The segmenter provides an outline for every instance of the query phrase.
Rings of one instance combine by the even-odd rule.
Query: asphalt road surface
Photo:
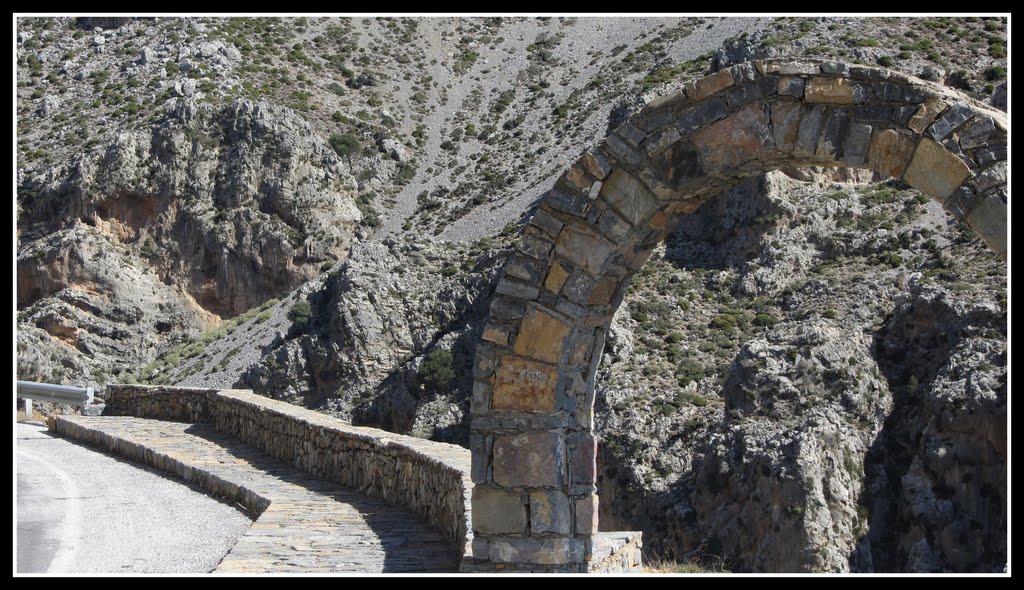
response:
[[[253,522],[240,508],[213,499],[177,480],[144,466],[124,461],[52,435],[41,424],[17,423],[16,539],[17,543],[16,573],[209,573]]]

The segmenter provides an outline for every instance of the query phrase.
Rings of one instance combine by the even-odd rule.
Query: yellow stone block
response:
[[[962,160],[949,152],[940,144],[930,139],[924,138],[919,143],[912,160],[904,176],[906,182],[940,202],[944,202],[970,175],[970,170]]]
[[[892,130],[885,129],[873,133],[869,153],[869,165],[871,169],[887,177],[901,178],[914,150],[914,142],[908,137]]]
[[[529,357],[549,363],[556,363],[560,360],[564,341],[569,332],[569,326],[560,319],[536,307],[531,307],[527,311],[522,321],[513,349],[516,354]]]
[[[857,87],[851,84],[847,78],[816,77],[809,80],[805,88],[804,95],[806,102],[811,103],[848,104],[855,102]]]
[[[554,293],[558,294],[570,274],[558,263],[554,262],[550,269],[544,284],[545,288]]]
[[[731,86],[735,83],[731,70],[727,69],[723,69],[716,73],[697,80],[692,85],[687,88],[687,95],[690,100],[694,101],[703,99]]]
[[[503,356],[495,374],[492,399],[492,408],[496,410],[551,412],[555,410],[555,388],[557,381],[557,368],[516,356]]]

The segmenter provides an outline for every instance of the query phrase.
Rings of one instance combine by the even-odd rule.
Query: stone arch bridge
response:
[[[870,169],[882,176],[901,179],[941,203],[949,214],[968,223],[999,256],[1007,259],[1007,117],[949,89],[885,69],[825,61],[766,60],[742,63],[700,79],[650,103],[583,156],[561,176],[523,231],[521,244],[504,267],[475,359],[471,430],[473,558],[481,566],[512,570],[589,571],[597,556],[596,442],[593,431],[594,380],[607,331],[632,276],[669,232],[675,220],[696,210],[705,200],[743,178],[782,167],[829,166]]]

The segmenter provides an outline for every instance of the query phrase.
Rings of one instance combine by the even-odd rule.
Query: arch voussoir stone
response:
[[[836,62],[805,60],[763,60],[739,64],[686,84],[646,106],[581,157],[559,178],[524,230],[520,244],[502,272],[475,360],[471,434],[473,461],[473,555],[478,567],[555,571],[592,571],[617,558],[599,550],[593,417],[594,381],[607,330],[632,277],[680,217],[693,212],[708,198],[746,177],[784,166],[834,166],[870,169],[881,176],[901,179],[940,202],[950,214],[967,222],[997,254],[1006,259],[1006,117],[952,90],[892,71]],[[636,552],[622,557],[615,567],[632,567]]]

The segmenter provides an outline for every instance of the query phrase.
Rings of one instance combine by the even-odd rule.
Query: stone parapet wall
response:
[[[286,461],[318,478],[331,481],[413,511],[451,543],[460,554],[466,552],[470,542],[470,453],[462,447],[400,435],[377,429],[353,426],[324,414],[260,396],[246,390],[226,390],[130,385],[113,385],[106,388],[106,414],[213,424],[216,429],[257,447],[269,455]]]

